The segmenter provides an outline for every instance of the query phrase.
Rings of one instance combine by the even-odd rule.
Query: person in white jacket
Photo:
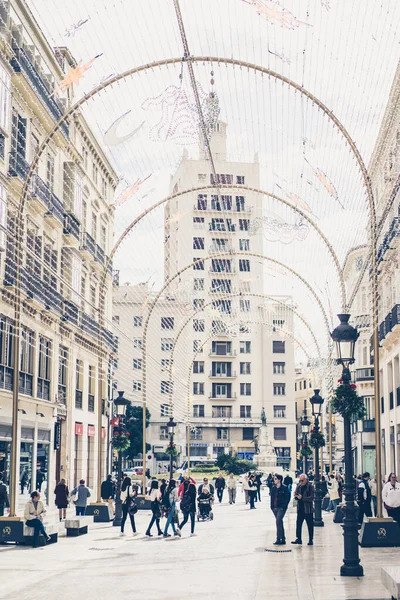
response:
[[[43,522],[43,518],[46,513],[43,503],[40,499],[40,493],[36,491],[31,493],[31,500],[25,505],[24,516],[27,526],[34,528],[33,547],[36,548],[40,533],[44,536],[45,542],[51,541],[51,537],[47,535]]]
[[[389,517],[392,517],[398,524],[400,527],[400,483],[397,482],[396,473],[390,473],[388,481],[384,486],[382,492],[382,498]]]
[[[228,478],[227,483],[228,494],[229,500],[229,504],[233,504],[235,503],[236,495],[236,481],[233,474],[231,473]]]
[[[338,488],[338,483],[334,475],[335,474],[331,474],[327,485],[329,493],[330,501],[327,510],[329,512],[335,512],[335,511],[340,499]]]
[[[246,505],[249,501],[249,488],[248,479],[248,475],[245,475],[243,479],[243,483],[242,488],[244,492],[245,496],[245,503]]]

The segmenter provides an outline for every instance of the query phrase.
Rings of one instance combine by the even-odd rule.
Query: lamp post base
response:
[[[360,577],[364,575],[363,568],[360,564],[349,565],[347,564],[343,564],[340,569],[340,574],[341,576],[345,576]]]

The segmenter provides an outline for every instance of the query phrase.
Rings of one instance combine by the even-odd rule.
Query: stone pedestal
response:
[[[396,547],[400,546],[400,526],[391,518],[368,518],[368,520],[363,522],[359,536],[359,543],[361,547]]]
[[[101,503],[94,503],[86,507],[85,515],[94,517],[94,522],[109,522],[113,520],[113,513],[112,508],[109,504]]]
[[[259,453],[253,456],[253,462],[256,464],[257,470],[264,472],[272,472],[276,467],[276,456],[273,448],[269,441],[268,433],[268,429],[266,425],[262,425],[260,428],[259,441]]]

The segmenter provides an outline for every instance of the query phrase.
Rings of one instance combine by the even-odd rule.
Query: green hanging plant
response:
[[[357,393],[355,384],[347,385],[343,385],[342,380],[339,380],[340,385],[336,389],[331,399],[330,404],[333,413],[339,414],[343,417],[347,418],[351,421],[355,421],[363,418],[366,414],[366,410],[363,399]]]
[[[309,444],[302,444],[301,450],[300,451],[300,455],[303,457],[307,457],[311,456],[312,452],[311,448],[307,445]]]
[[[112,439],[112,445],[115,450],[120,451],[122,452],[127,450],[130,446],[130,441],[129,432],[126,433],[114,435]]]
[[[165,454],[175,457],[179,454],[178,453],[175,443],[168,445],[165,451]]]
[[[310,446],[313,448],[318,449],[325,446],[325,439],[324,435],[320,432],[316,432],[315,430],[312,430],[310,435],[309,442]]]

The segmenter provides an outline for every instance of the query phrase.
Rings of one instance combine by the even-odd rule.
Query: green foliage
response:
[[[140,406],[136,406],[128,405],[127,408],[125,422],[127,431],[130,435],[130,444],[125,453],[125,458],[132,459],[143,452],[143,435],[142,424],[143,408]],[[148,409],[146,409],[146,427],[149,427],[150,417],[150,413]],[[151,445],[146,444],[146,451],[151,450]]]
[[[172,446],[170,445],[169,444],[164,453],[170,456],[176,457],[178,454],[178,452],[174,443]]]
[[[129,435],[122,434],[118,434],[113,436],[112,441],[113,448],[118,451],[124,452],[125,451],[129,448],[130,444],[130,439]]]
[[[325,446],[325,439],[322,433],[320,432],[316,432],[312,430],[310,435],[309,442],[310,446],[317,449]]]
[[[219,467],[211,465],[202,465],[201,463],[191,468],[191,472],[198,473],[203,473],[210,474],[217,473],[220,471]]]
[[[230,454],[223,454],[218,457],[217,462],[219,469],[223,469],[228,473],[232,473],[235,475],[239,475],[247,472],[251,470],[254,470],[255,466],[252,461],[242,460],[237,457]]]
[[[366,409],[364,403],[363,398],[359,396],[356,391],[356,387],[354,384],[348,385],[344,385],[341,383],[336,389],[331,399],[330,404],[333,413],[337,413],[344,417],[346,417],[351,421],[355,421],[363,418],[366,414]]]
[[[300,451],[300,455],[304,457],[308,457],[312,454],[312,450],[311,449],[307,444],[303,444]]]

